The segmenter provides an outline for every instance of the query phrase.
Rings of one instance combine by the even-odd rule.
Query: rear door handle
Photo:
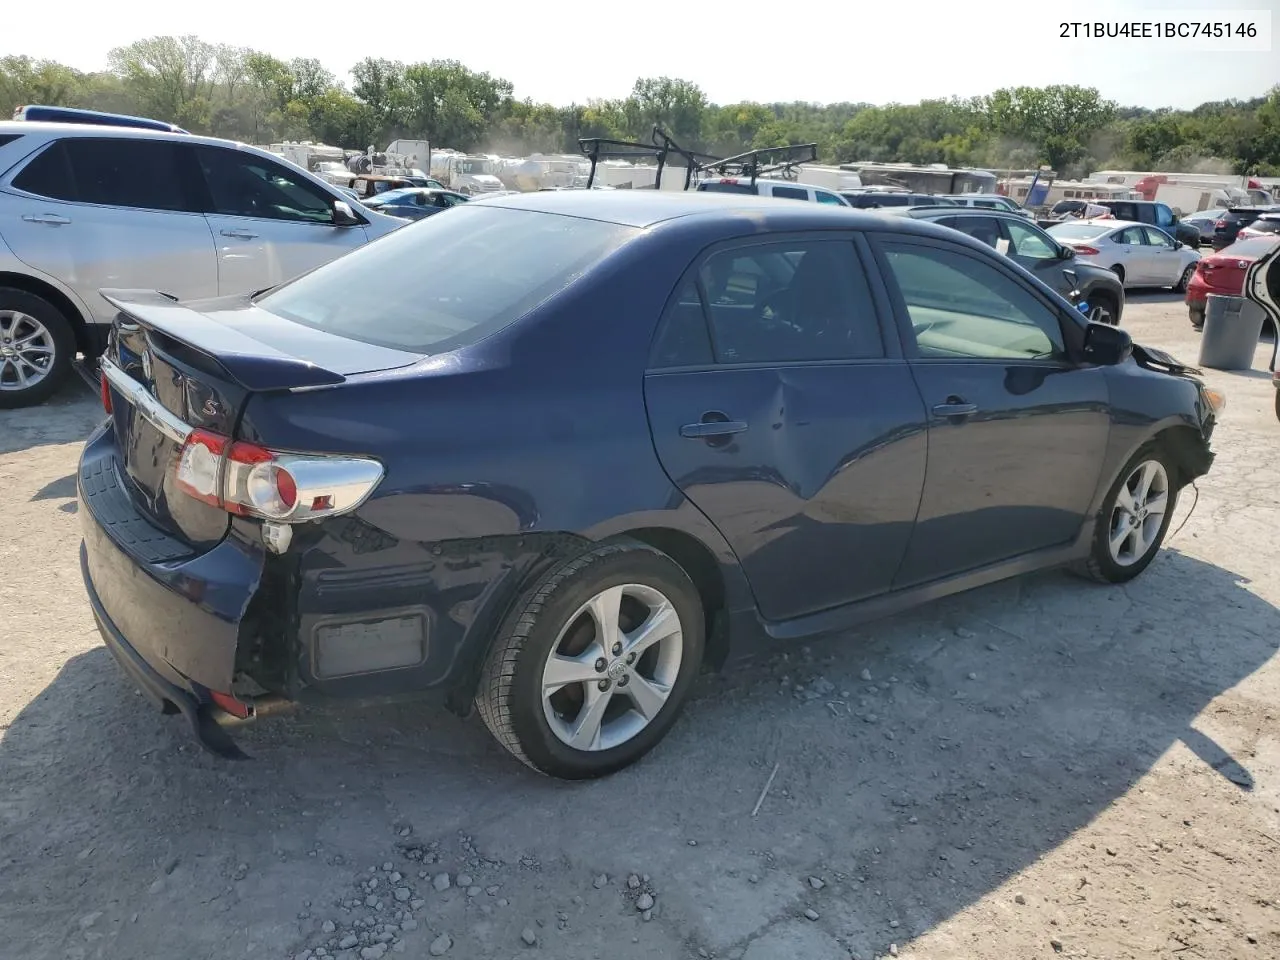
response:
[[[935,416],[947,418],[971,416],[977,412],[976,404],[955,400],[932,406],[932,412]]]
[[[70,219],[56,214],[40,214],[38,215],[31,214],[27,215],[23,215],[22,219],[27,222],[48,224],[55,225],[64,225],[72,223]]]
[[[681,436],[685,438],[703,438],[716,437],[740,433],[748,430],[748,424],[743,421],[726,420],[722,421],[704,421],[683,425],[680,429]]]
[[[224,229],[220,231],[222,236],[244,239],[255,239],[258,235],[242,228],[235,229]]]

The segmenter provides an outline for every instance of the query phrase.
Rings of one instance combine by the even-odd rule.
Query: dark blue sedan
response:
[[[387,191],[362,201],[364,205],[385,214],[411,220],[419,220],[461,204],[467,203],[470,198],[449,190],[433,188],[399,188]]]
[[[818,205],[722,195],[573,191],[491,198],[392,234],[258,297],[179,303],[157,292],[103,291],[120,312],[102,367],[107,418],[87,442],[79,469],[85,588],[107,646],[158,707],[185,715],[206,747],[237,755],[224,724],[286,702],[436,693],[461,714],[475,706],[500,743],[532,768],[567,779],[599,776],[638,760],[671,729],[701,669],[1034,569],[1069,564],[1106,583],[1129,581],[1157,555],[1181,487],[1207,472],[1218,396],[1169,356],[1134,345],[1122,329],[1092,324],[1019,266],[976,240],[929,223]]]

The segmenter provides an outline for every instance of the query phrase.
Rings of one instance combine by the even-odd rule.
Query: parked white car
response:
[[[1201,256],[1199,252],[1179,242],[1158,227],[1131,221],[1108,219],[1090,219],[1066,222],[1050,226],[1047,232],[1057,240],[1073,248],[1079,259],[1107,268],[1116,273],[1126,287],[1170,287],[1179,292],[1184,292],[1194,273]]]
[[[102,288],[155,288],[181,299],[250,294],[281,283],[404,225],[404,220],[376,213],[321,179],[259,149],[229,141],[178,133],[74,123],[0,122],[0,408],[30,405],[45,400],[68,374],[76,352],[94,359],[101,351],[116,310],[98,294]]]

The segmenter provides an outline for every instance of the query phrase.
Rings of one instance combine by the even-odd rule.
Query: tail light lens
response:
[[[175,481],[178,488],[189,496],[237,515],[292,524],[348,512],[363,503],[383,478],[383,466],[375,460],[337,455],[285,453],[197,429],[187,437],[177,461]]]
[[[1100,254],[1100,250],[1094,247],[1080,244],[1072,244],[1073,247],[1077,253],[1087,256],[1095,256]]]
[[[112,401],[109,381],[105,375],[100,372],[100,396],[102,405],[105,411],[108,415],[112,414]]]

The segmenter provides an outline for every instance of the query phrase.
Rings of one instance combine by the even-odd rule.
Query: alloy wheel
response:
[[[1144,559],[1159,537],[1169,500],[1169,479],[1167,470],[1158,460],[1152,459],[1139,463],[1120,487],[1111,514],[1108,532],[1108,543],[1112,560],[1119,566],[1130,566]]]
[[[28,314],[15,310],[0,310],[0,391],[18,391],[27,390],[44,380],[53,368],[56,347],[52,334],[42,323]]]
[[[599,591],[573,614],[558,636],[543,667],[541,688],[544,715],[555,737],[573,749],[602,752],[626,743],[647,727],[665,706],[679,675],[683,654],[683,626],[675,607],[660,590],[641,584],[622,584]]]

